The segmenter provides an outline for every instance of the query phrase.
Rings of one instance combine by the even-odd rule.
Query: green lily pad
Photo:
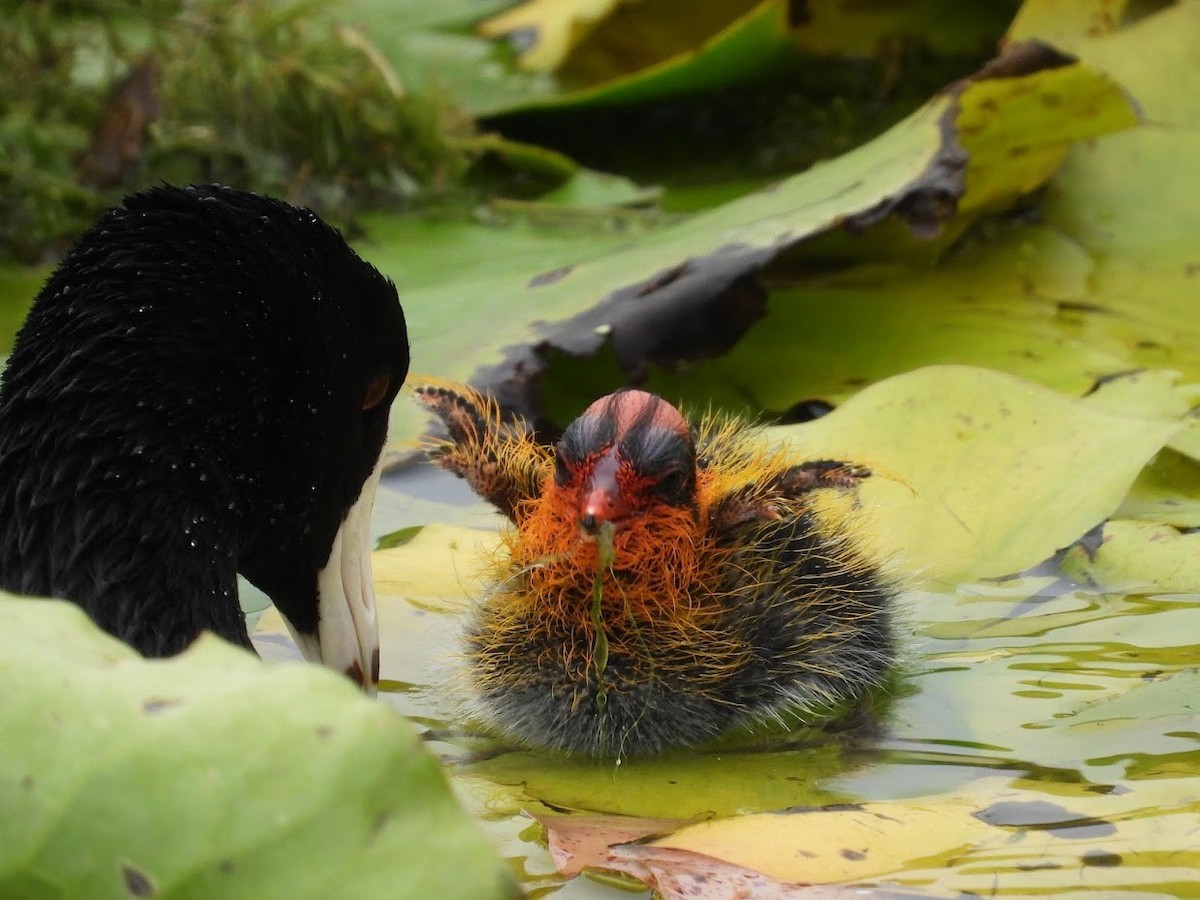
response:
[[[509,406],[533,418],[539,413],[537,377],[555,353],[587,357],[610,345],[626,377],[642,375],[651,363],[721,355],[763,311],[763,294],[756,273],[813,236],[839,232],[858,233],[890,224],[903,232],[903,245],[911,248],[940,230],[959,231],[972,213],[997,201],[1004,182],[1010,194],[1034,187],[1027,161],[1034,144],[1054,150],[1040,165],[1040,178],[1048,177],[1070,133],[1046,127],[1044,139],[1004,125],[1009,113],[1032,128],[1044,122],[1044,97],[1058,96],[1069,110],[1089,111],[1074,134],[1079,139],[1136,121],[1126,98],[1110,81],[1036,50],[1013,78],[984,77],[959,84],[869,144],[771,187],[645,233],[627,229],[546,235],[540,250],[536,234],[527,230],[508,236],[466,228],[446,234],[447,260],[430,240],[401,244],[378,232],[379,247],[366,255],[396,278],[406,305],[414,350],[413,368],[493,389]],[[986,180],[969,170],[965,190],[961,171],[967,160],[958,144],[960,138],[982,156],[975,172],[990,172]],[[406,268],[441,266],[436,284],[406,277]],[[414,422],[399,410],[394,433],[411,435]],[[967,116],[970,134],[958,134],[960,116]],[[985,109],[992,111],[987,121],[970,117]],[[956,204],[969,212],[954,220]],[[1022,153],[1005,153],[1018,140]],[[526,309],[539,320],[532,327]],[[786,356],[802,355],[792,346]]]
[[[934,270],[914,273],[898,266],[862,266],[840,275],[811,277],[798,286],[773,292],[768,314],[748,329],[744,337],[722,357],[673,369],[653,369],[644,386],[667,397],[750,412],[769,410],[769,417],[786,416],[793,405],[815,398],[837,404],[867,385],[900,372],[931,365],[964,364],[1007,371],[1069,395],[1083,395],[1102,376],[1130,370],[1142,332],[1134,324],[1094,334],[1090,324],[1101,314],[1071,308],[1085,294],[1093,264],[1077,245],[1052,228],[1021,227],[959,249]],[[579,408],[588,392],[601,392],[622,376],[615,363],[605,373],[581,363],[559,361],[550,369],[542,395],[553,397],[563,390],[559,406]]]
[[[522,44],[521,65],[533,71],[558,73],[558,83],[566,89],[557,94],[503,108],[505,114],[535,109],[631,104],[738,83],[780,64],[788,47],[788,2],[768,0],[751,5],[744,2],[709,4],[700,9],[667,3],[623,4],[587,1],[580,3],[530,2],[483,23],[479,31],[489,37],[511,36]]]
[[[563,74],[577,81],[584,80],[588,86],[566,92],[553,100],[506,110],[508,114],[526,109],[569,106],[578,107],[643,103],[679,94],[694,93],[738,83],[779,66],[789,45],[787,25],[788,3],[783,0],[766,0],[753,6],[708,36],[685,37],[679,44],[679,35],[666,43],[677,48],[677,53],[632,72],[611,77],[598,76],[599,72],[612,72],[614,63],[623,65],[629,54],[628,48],[597,47],[589,53],[589,43],[585,41]],[[665,33],[681,32],[678,14],[665,29]],[[690,19],[703,25],[704,16],[691,13],[684,20]],[[653,40],[651,46],[664,44],[661,37]]]
[[[593,762],[515,751],[460,768],[461,774],[520,789],[526,800],[557,807],[650,817],[702,818],[794,806],[837,802],[843,798],[819,785],[846,764],[837,745],[828,741],[808,749],[776,752],[677,754],[623,762]],[[730,766],[737,766],[737,777],[730,777]]]
[[[1070,726],[1105,723],[1125,719],[1139,722],[1147,719],[1178,718],[1193,720],[1200,711],[1200,670],[1186,670],[1135,683],[1125,694],[1081,704],[1076,709],[1062,713],[1055,724]]]
[[[362,696],[343,677],[310,665],[267,665],[216,638],[202,637],[187,653],[168,661],[145,661],[121,643],[99,632],[77,607],[57,601],[0,598],[0,677],[6,697],[0,715],[5,750],[0,754],[0,788],[6,810],[0,825],[0,896],[32,900],[65,896],[94,898],[255,896],[326,897],[517,896],[505,868],[456,803],[436,762],[419,746],[408,723],[385,706]]]
[[[1200,208],[1191,199],[1200,193],[1200,172],[1191,162],[1200,152],[1200,75],[1195,64],[1195,48],[1200,45],[1200,19],[1191,3],[1174,4],[1115,33],[1061,35],[1062,45],[1099,70],[1107,72],[1135,95],[1150,126],[1075,148],[1049,189],[1044,209],[1047,222],[1072,237],[1096,262],[1085,301],[1103,313],[1102,322],[1109,327],[1139,329],[1139,352],[1130,359],[1133,364],[1179,369],[1187,380],[1200,381],[1200,322],[1194,314],[1195,274],[1198,260],[1194,235],[1200,232]]]
[[[673,2],[616,3],[611,0],[532,0],[498,14],[478,25],[478,32],[488,38],[507,39],[515,46],[520,66],[531,73],[557,73],[559,89],[536,97],[514,96],[509,107],[471,103],[477,113],[517,112],[532,108],[547,109],[640,102],[732,84],[803,54],[819,57],[901,56],[905,47],[919,46],[938,54],[978,54],[993,46],[1017,6],[1010,2],[989,4],[987,9],[970,9],[946,0],[903,0],[897,4],[848,6],[835,0],[816,0],[801,7],[776,0],[725,0],[701,5]]]

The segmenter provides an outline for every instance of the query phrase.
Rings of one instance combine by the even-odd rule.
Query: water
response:
[[[500,519],[444,475],[419,466],[385,486],[377,514],[378,532],[426,521],[470,526],[425,528],[412,543],[377,556],[385,699],[412,719],[447,766],[459,794],[534,894],[577,900],[630,897],[629,893],[579,877],[560,879],[527,814],[556,809],[693,819],[741,817],[753,843],[782,839],[820,858],[833,816],[751,818],[759,812],[842,803],[860,804],[900,823],[895,830],[859,828],[868,862],[850,878],[904,895],[1087,896],[1118,890],[1122,896],[1200,897],[1200,680],[1194,676],[1200,660],[1200,596],[1097,593],[1048,573],[962,586],[954,592],[913,592],[903,599],[904,668],[877,726],[759,737],[737,746],[622,762],[581,762],[508,748],[466,733],[455,703],[456,616],[480,589],[481,555],[492,545]],[[820,878],[816,861],[789,879]]]

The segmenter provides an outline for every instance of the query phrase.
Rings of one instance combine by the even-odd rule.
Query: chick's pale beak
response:
[[[372,695],[376,692],[379,679],[379,640],[370,552],[370,521],[382,467],[382,454],[372,473],[364,483],[359,497],[346,516],[334,540],[328,561],[317,577],[319,625],[316,635],[298,643],[306,658],[343,672]]]

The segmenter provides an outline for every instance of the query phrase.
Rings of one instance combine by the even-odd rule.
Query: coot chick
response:
[[[306,659],[321,660],[372,690],[378,679],[378,642],[367,534],[391,403],[408,371],[406,324],[394,285],[349,248],[339,234],[307,209],[222,186],[161,187],[128,197],[121,207],[104,214],[70,251],[35,299],[0,382],[0,588],[22,594],[75,601],[104,629],[148,656],[174,655],[207,629],[236,644],[251,648],[236,589],[238,572],[270,597],[287,621]]]
[[[514,523],[497,561],[493,589],[473,608],[466,630],[469,708],[485,725],[525,745],[589,755],[623,757],[704,742],[734,728],[774,721],[805,721],[853,706],[885,681],[895,656],[890,607],[898,587],[861,539],[870,531],[856,502],[856,487],[871,474],[865,467],[835,460],[800,460],[788,448],[770,448],[759,431],[730,418],[709,415],[693,427],[668,401],[633,389],[600,398],[569,426],[555,448],[538,444],[521,423],[503,424],[495,403],[467,387],[430,382],[416,388],[416,399],[444,422],[450,439],[429,444],[434,461],[463,478]]]

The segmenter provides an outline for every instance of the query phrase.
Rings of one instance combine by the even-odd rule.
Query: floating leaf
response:
[[[447,233],[454,260],[440,259],[430,241],[381,247],[369,256],[396,277],[404,292],[417,371],[426,370],[495,390],[506,404],[534,418],[539,411],[535,398],[538,376],[555,353],[590,357],[609,344],[626,376],[640,375],[652,362],[721,355],[762,313],[765,296],[757,275],[764,266],[813,236],[842,232],[853,234],[890,222],[910,250],[921,236],[960,229],[968,219],[953,219],[956,203],[974,211],[1032,187],[1050,174],[1067,141],[1092,136],[1136,120],[1127,100],[1110,81],[1036,49],[1022,52],[1020,75],[963,82],[872,142],[766,189],[645,234],[557,234],[540,245],[533,233]],[[967,116],[971,134],[960,136],[981,155],[963,187],[961,169],[966,161],[959,143],[959,116]],[[1044,126],[1045,97],[1056,96],[1064,104],[1054,118],[1077,123],[1066,131]],[[437,283],[418,289],[407,270],[439,263]],[[410,434],[415,422],[400,410],[395,431]],[[1008,115],[1039,131],[1032,134],[1006,125]],[[472,255],[464,240],[488,246],[487,254]],[[536,309],[539,322],[532,328],[519,311]],[[785,356],[803,358],[802,346],[792,345]],[[808,332],[817,344],[828,346],[827,336]],[[1087,112],[1078,120],[1061,110]],[[789,333],[789,339],[803,339],[803,330]],[[522,250],[507,252],[510,240]]]
[[[1200,169],[1188,162],[1200,153],[1200,69],[1195,65],[1196,47],[1200,45],[1200,17],[1193,2],[1174,4],[1115,33],[1094,35],[1088,32],[1060,36],[1060,45],[1121,83],[1136,97],[1150,126],[1091,144],[1077,146],[1047,193],[1044,212],[1047,222],[1073,238],[1097,262],[1083,301],[1101,312],[1087,334],[1100,336],[1111,328],[1137,328],[1139,340],[1130,364],[1179,369],[1188,381],[1200,381],[1200,322],[1194,314],[1196,248],[1193,236],[1200,232],[1200,207],[1191,200],[1200,193]]]
[[[268,665],[213,637],[202,637],[187,653],[168,661],[144,661],[124,645],[98,631],[78,608],[64,602],[0,598],[0,678],[6,696],[0,714],[5,749],[0,754],[0,789],[6,813],[0,823],[0,896],[36,900],[43,897],[216,896],[363,897],[516,896],[505,869],[455,802],[435,761],[416,742],[410,725],[386,707],[359,694],[343,677],[312,665]]]
[[[892,0],[886,3],[847,3],[842,0],[807,0],[802,4],[794,4],[794,38],[799,47],[810,53],[834,56],[847,55],[874,56],[917,45],[939,53],[972,53],[991,49],[997,33],[1005,27],[1018,4],[1001,2],[968,5],[954,0]]]
[[[972,810],[957,804],[925,804],[911,802],[891,804],[866,804],[861,807],[799,810],[717,820],[689,826],[652,842],[653,847],[688,851],[702,857],[721,858],[782,883],[808,883],[861,882],[914,866],[918,861],[926,865],[939,858],[947,860],[988,837],[990,827],[971,814]]]
[[[1137,682],[1125,694],[1089,702],[1060,714],[1053,724],[1057,725],[1076,726],[1109,723],[1124,719],[1136,722],[1159,718],[1176,718],[1191,721],[1200,713],[1200,670],[1188,670]]]
[[[834,412],[812,423],[780,430],[809,458],[849,458],[875,465],[903,480],[903,485],[875,478],[863,486],[864,502],[881,523],[883,553],[930,577],[958,581],[1009,574],[1037,564],[1108,516],[1116,508],[1143,466],[1180,428],[1177,422],[1115,416],[1006,374],[964,367],[930,367],[886,380],[864,390]]]
[[[920,895],[984,894],[998,877],[1019,878],[1022,889],[1073,890],[1082,881],[1092,887],[1124,884],[1128,873],[1153,865],[1165,846],[1172,847],[1172,863],[1183,870],[1200,859],[1196,849],[1183,850],[1181,837],[1200,824],[1196,804],[1175,802],[1167,790],[1158,790],[1168,812],[1152,820],[1130,811],[1121,797],[1073,798],[1064,802],[996,778],[983,779],[954,794],[827,808],[809,808],[723,819],[685,826],[667,835],[603,848],[583,845],[585,857],[569,859],[571,869],[586,865],[622,872],[643,881],[664,899],[701,898],[728,900],[735,897],[793,898],[859,896],[865,888],[853,890],[848,886],[885,883],[903,896],[906,886],[918,889]],[[585,828],[587,820],[567,820],[573,832]],[[843,890],[819,888],[824,885],[848,885]]]
[[[620,0],[527,0],[514,8],[498,14],[479,24],[476,31],[488,38],[506,37],[520,48],[519,59],[522,66],[533,71],[551,72],[558,68],[570,52],[595,24],[619,5]]]
[[[1168,449],[1163,451],[1144,469],[1115,513],[1113,518],[1163,524],[1185,529],[1200,528],[1200,464],[1192,457]],[[1177,438],[1171,441],[1172,446],[1177,442]]]
[[[1063,569],[1071,577],[1112,590],[1169,592],[1174,593],[1200,593],[1200,533],[1189,533],[1167,524],[1121,520],[1112,520],[1104,524],[1095,547],[1072,546],[1063,561]]]

